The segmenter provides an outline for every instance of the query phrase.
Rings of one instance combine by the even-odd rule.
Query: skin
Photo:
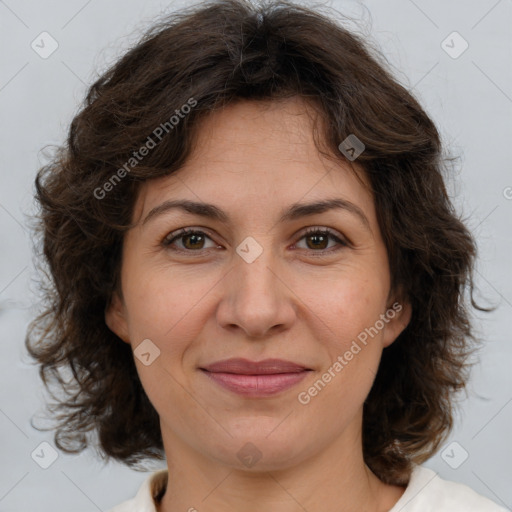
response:
[[[313,141],[312,107],[297,98],[276,102],[238,101],[202,120],[192,155],[178,173],[143,183],[132,215],[137,226],[125,234],[121,272],[122,295],[115,294],[105,316],[108,327],[134,349],[146,338],[160,349],[160,355],[147,367],[136,356],[137,371],[147,394],[159,415],[169,473],[167,490],[158,508],[159,512],[187,511],[193,507],[200,512],[254,512],[268,509],[277,512],[307,512],[389,511],[404,492],[404,488],[383,484],[364,463],[361,440],[363,403],[371,388],[383,350],[393,342],[410,320],[410,305],[401,303],[401,309],[306,406],[298,402],[298,394],[312,386],[350,347],[359,334],[378,320],[398,298],[391,295],[387,252],[378,227],[373,198],[350,166],[339,158],[335,162],[320,155]],[[300,363],[312,369],[301,383],[270,398],[245,398],[220,387],[201,372],[198,367],[235,356],[255,360],[278,358]],[[340,197],[358,206],[367,218],[368,227],[353,212],[337,209],[289,221],[277,222],[283,210],[295,202],[304,203]],[[175,209],[142,222],[150,210],[169,199],[186,199],[216,204],[230,217],[227,224]],[[264,251],[250,264],[235,251],[247,236],[253,237]],[[161,243],[167,236],[186,226],[205,232],[204,238],[182,237],[166,248]],[[315,235],[303,236],[307,227],[330,228],[346,245],[329,238],[315,244]],[[249,468],[236,454],[250,441],[262,456]]]

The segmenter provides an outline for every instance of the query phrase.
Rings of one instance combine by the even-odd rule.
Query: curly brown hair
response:
[[[469,356],[478,346],[469,317],[468,305],[481,309],[473,300],[473,266],[477,246],[449,200],[443,176],[453,158],[447,158],[435,125],[410,92],[394,79],[384,57],[359,35],[323,12],[284,1],[269,2],[256,6],[245,0],[218,0],[193,6],[158,21],[136,44],[91,86],[81,109],[71,123],[67,141],[38,173],[34,184],[41,211],[36,217],[35,232],[48,273],[43,283],[45,309],[29,325],[25,342],[30,355],[37,361],[46,389],[54,385],[67,396],[54,396],[57,404],[48,406],[57,421],[55,444],[63,451],[76,454],[92,443],[103,457],[117,459],[136,469],[146,459],[164,459],[159,417],[138,379],[132,350],[106,326],[104,315],[114,290],[121,294],[119,279],[121,248],[141,182],[173,173],[182,166],[192,150],[199,121],[210,113],[237,100],[275,100],[299,96],[316,106],[324,121],[320,143],[333,159],[348,163],[338,146],[351,133],[363,142],[366,148],[356,161],[368,176],[379,222],[388,253],[392,285],[412,307],[412,320],[394,343],[384,350],[377,375],[363,410],[363,453],[365,462],[383,482],[398,485],[408,481],[412,462],[421,463],[430,457],[452,429],[455,393],[467,386]],[[196,106],[164,135],[143,159],[134,161],[134,151],[143,146],[155,128],[164,124],[193,98]],[[91,443],[90,432],[98,436],[97,442]]]

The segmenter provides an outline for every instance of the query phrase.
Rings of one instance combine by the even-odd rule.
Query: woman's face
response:
[[[146,393],[159,415],[167,457],[182,450],[231,467],[269,470],[289,467],[340,443],[360,451],[362,405],[372,386],[383,348],[390,345],[409,321],[410,308],[391,297],[387,253],[379,230],[372,196],[347,165],[320,157],[313,141],[312,123],[301,100],[293,99],[282,102],[238,102],[202,121],[194,151],[185,166],[175,174],[144,183],[132,217],[140,222],[125,235],[121,275],[123,298],[115,297],[106,314],[107,325],[134,349],[137,370]],[[277,358],[297,366],[271,362],[263,367],[249,367],[231,362],[214,368],[211,364],[239,357],[254,362]],[[187,210],[170,206],[169,201],[186,201],[210,205]],[[338,207],[314,208],[306,205],[336,200]],[[180,234],[183,227],[195,233]]]

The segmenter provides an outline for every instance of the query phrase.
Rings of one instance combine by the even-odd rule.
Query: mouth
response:
[[[239,358],[234,358],[217,362],[200,368],[205,375],[218,385],[227,390],[246,397],[262,397],[275,395],[292,387],[304,379],[312,370],[303,365],[288,361],[277,359],[268,359],[257,362]]]

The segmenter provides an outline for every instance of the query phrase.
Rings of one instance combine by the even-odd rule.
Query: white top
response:
[[[410,480],[403,495],[389,512],[508,512],[508,510],[479,494],[469,487],[463,484],[445,480],[441,478],[431,469],[418,465],[414,465]],[[154,497],[158,495],[166,486],[168,474],[167,470],[163,469],[152,473],[142,484],[135,497],[116,506],[107,512],[156,512]]]

